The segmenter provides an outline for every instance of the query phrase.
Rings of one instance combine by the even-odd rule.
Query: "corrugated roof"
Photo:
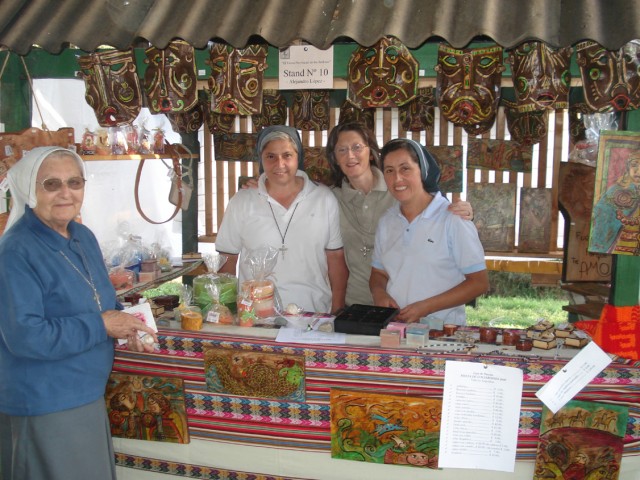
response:
[[[594,40],[611,50],[617,49],[630,40],[640,38],[640,2],[636,0],[0,0],[0,44],[19,54],[25,54],[36,44],[51,53],[58,53],[71,44],[85,51],[93,51],[102,45],[110,45],[121,50],[145,40],[162,49],[174,38],[182,38],[198,48],[204,48],[209,40],[224,41],[237,48],[261,39],[276,47],[284,47],[302,40],[322,49],[340,41],[352,41],[368,47],[385,35],[394,35],[410,48],[416,48],[428,41],[446,41],[456,48],[463,48],[476,39],[490,39],[506,48],[514,46],[528,39],[541,40],[555,47],[572,45],[584,39]]]

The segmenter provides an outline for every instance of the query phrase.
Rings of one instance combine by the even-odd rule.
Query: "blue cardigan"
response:
[[[114,340],[108,336],[91,287],[60,253],[61,250],[89,280],[89,275],[83,263],[82,251],[100,298],[102,310],[121,309],[110,281],[97,240],[86,226],[72,221],[69,226],[70,238],[65,238],[41,222],[27,206],[24,216],[0,238],[0,412],[19,416],[47,414],[81,406],[93,402],[104,395],[107,380],[112,367],[114,352]]]

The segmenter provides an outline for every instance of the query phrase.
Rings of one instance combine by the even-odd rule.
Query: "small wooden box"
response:
[[[556,347],[557,343],[556,339],[550,340],[542,340],[534,339],[533,342],[533,347],[548,350]]]
[[[566,337],[564,340],[564,344],[568,346],[580,348],[584,347],[588,342],[589,344],[589,339],[587,338],[582,338],[578,337],[571,335],[573,336]]]
[[[533,340],[539,339],[545,334],[549,333],[553,333],[554,330],[553,327],[545,330],[540,330],[533,327],[531,327],[526,330],[526,334],[528,338],[535,339]]]
[[[164,306],[160,306],[153,304],[151,304],[151,309],[153,316],[157,318],[157,317],[161,315],[165,312],[165,308]]]

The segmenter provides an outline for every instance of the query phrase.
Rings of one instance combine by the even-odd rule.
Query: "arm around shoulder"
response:
[[[327,261],[329,281],[332,293],[332,300],[331,313],[334,313],[341,309],[345,306],[346,288],[349,274],[344,255],[344,250],[342,248],[334,250],[325,250]]]

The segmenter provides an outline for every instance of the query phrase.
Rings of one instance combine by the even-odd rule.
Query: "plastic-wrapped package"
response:
[[[238,317],[240,326],[252,326],[257,319],[271,317],[282,311],[282,307],[275,283],[269,278],[273,273],[277,260],[278,249],[269,246],[265,246],[248,252],[243,261],[249,268],[252,274],[252,278],[242,282],[239,288],[237,303]]]
[[[583,119],[585,130],[586,139],[577,142],[569,155],[569,161],[580,163],[596,167],[598,148],[598,143],[601,130],[617,130],[617,112],[609,112],[603,113],[584,114]]]
[[[233,315],[236,311],[237,285],[237,277],[223,273],[217,273],[229,257],[219,254],[210,254],[204,256],[204,260],[210,273],[196,276],[193,281],[193,287],[194,303],[199,306],[206,317],[214,302],[212,292],[217,292],[217,303],[227,307]],[[213,285],[217,287],[212,291]]]

